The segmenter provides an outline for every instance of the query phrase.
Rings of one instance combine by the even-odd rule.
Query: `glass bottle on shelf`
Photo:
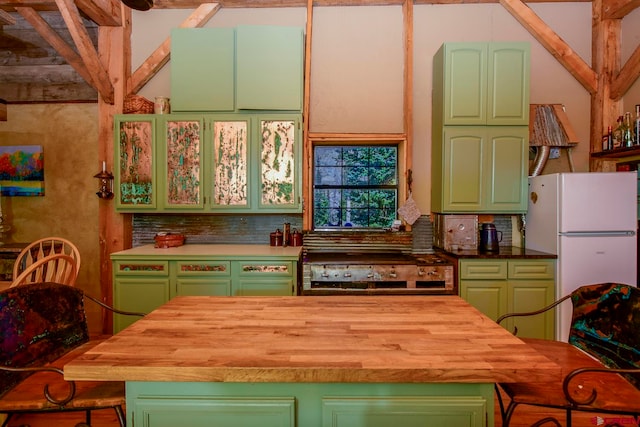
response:
[[[617,126],[613,132],[613,148],[619,148],[624,147],[624,118],[621,114],[617,120]]]
[[[624,123],[623,142],[622,147],[632,147],[633,145],[632,129],[631,120],[631,114],[630,112],[626,112],[624,116]]]

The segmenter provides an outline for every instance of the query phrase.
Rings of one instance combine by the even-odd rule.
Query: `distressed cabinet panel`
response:
[[[115,165],[114,188],[116,199],[116,208],[120,210],[156,210],[157,189],[156,180],[156,116],[144,115],[117,116],[115,120]]]
[[[204,169],[203,164],[203,143],[203,118],[190,119],[186,116],[184,119],[178,118],[165,119],[160,121],[162,140],[163,156],[161,174],[163,181],[163,192],[162,203],[164,208],[169,209],[178,208],[185,209],[194,208],[203,209],[204,201],[202,186]]]
[[[212,158],[213,164],[212,169],[213,173],[212,182],[212,199],[211,204],[213,209],[236,208],[247,209],[251,207],[249,196],[249,130],[251,126],[251,119],[240,120],[214,119],[211,122],[212,136]]]

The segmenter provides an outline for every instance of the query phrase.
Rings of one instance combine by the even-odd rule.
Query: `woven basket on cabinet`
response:
[[[123,108],[123,113],[128,114],[150,114],[154,112],[154,103],[151,101],[141,96],[137,95],[127,95],[124,101]]]

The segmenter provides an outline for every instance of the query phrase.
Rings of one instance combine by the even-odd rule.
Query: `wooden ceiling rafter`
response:
[[[557,59],[560,64],[564,66],[589,93],[594,94],[598,89],[598,84],[597,75],[593,69],[554,31],[529,7],[520,0],[500,0],[500,2],[506,10],[510,12],[520,23],[523,27],[529,31],[547,50],[550,53]]]
[[[82,21],[79,10],[72,0],[55,0],[60,12],[66,24],[80,56],[93,78],[94,87],[104,101],[110,104],[114,104],[114,89],[106,69],[101,62],[97,51]]]
[[[0,25],[15,25],[16,21],[14,17],[7,12],[3,10],[0,9]]]
[[[118,0],[76,0],[77,7],[91,20],[100,26],[109,26],[118,27],[122,26],[122,11],[121,2]]]
[[[134,94],[138,92],[170,59],[170,37],[167,37],[161,45],[131,74],[129,84],[126,86],[129,88],[128,92]],[[217,12],[221,7],[219,3],[205,3],[198,6],[196,10],[185,20],[180,24],[179,28],[198,28],[204,26]]]
[[[86,82],[95,87],[92,76],[79,55],[65,42],[37,11],[29,7],[19,7],[15,9],[25,20],[31,24],[41,37],[49,43],[73,68]]]
[[[635,9],[640,6],[640,0],[609,0],[603,5],[604,11],[602,18],[605,19],[621,19],[629,13]]]

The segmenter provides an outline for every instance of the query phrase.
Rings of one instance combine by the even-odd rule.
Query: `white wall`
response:
[[[400,6],[353,6],[349,7],[315,7],[314,12],[312,50],[310,127],[313,132],[401,132],[403,128],[403,47],[402,10]],[[590,107],[590,95],[500,4],[468,4],[463,5],[419,5],[414,7],[414,151],[413,156],[414,197],[423,213],[428,213],[430,208],[431,94],[432,56],[441,44],[448,41],[529,41],[532,47],[531,64],[531,103],[562,103],[581,142],[572,153],[577,171],[588,171]],[[529,5],[587,64],[591,64],[591,2],[569,3],[535,3]],[[178,26],[192,10],[154,10],[133,13],[132,62],[134,70],[169,34],[171,28]],[[306,27],[306,8],[222,9],[206,25],[225,27],[243,24],[268,24]],[[170,96],[170,63],[139,92],[150,99],[161,95]],[[640,37],[640,12],[636,11],[624,20],[623,38],[631,40],[623,44],[624,55],[630,56]],[[549,161],[544,173],[569,169],[564,149],[561,158]],[[628,96],[631,107],[640,102],[640,85],[636,84]]]

